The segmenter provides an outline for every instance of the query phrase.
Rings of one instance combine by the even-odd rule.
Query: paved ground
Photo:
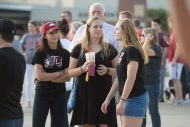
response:
[[[187,105],[176,106],[169,103],[171,102],[166,102],[168,103],[160,103],[160,111],[162,124],[160,125],[163,127],[190,127],[190,103],[189,105],[185,104]],[[32,127],[32,109],[28,109],[24,107],[25,103],[23,98],[22,97],[22,102],[24,113],[24,126],[22,127]],[[151,124],[151,122],[149,114],[147,113],[148,120],[147,121],[147,127],[152,127]],[[167,76],[165,79],[165,86],[167,90],[168,86],[168,84],[167,86],[169,80]],[[46,127],[50,127],[50,121],[49,116],[48,116],[46,124]],[[71,114],[69,114],[69,119],[71,118]],[[34,92],[34,87],[33,89],[33,94]],[[119,126],[117,127],[120,127],[120,123]],[[120,121],[119,119],[118,122]]]
[[[162,127],[190,127],[190,109],[190,105],[187,104],[185,105],[176,106],[172,104],[166,103],[161,103],[160,106],[160,110],[162,123]],[[24,110],[24,126],[22,127],[32,127],[31,122],[32,124],[32,109],[23,108]],[[148,114],[148,121],[147,127],[152,127],[151,124],[150,116]],[[46,127],[50,127],[50,121],[49,116],[48,116],[46,124]],[[71,114],[69,114],[69,119],[71,118]],[[120,125],[118,126],[120,127]],[[24,106],[24,103],[23,104]]]

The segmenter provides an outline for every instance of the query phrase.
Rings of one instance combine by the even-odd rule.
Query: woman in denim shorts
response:
[[[102,105],[101,109],[103,113],[107,113],[107,110],[111,99],[115,94],[118,89],[121,96],[119,103],[116,110],[118,115],[120,115],[122,120],[122,127],[141,127],[142,121],[145,115],[145,112],[147,108],[149,100],[148,94],[144,86],[144,81],[143,77],[144,73],[144,63],[148,62],[147,56],[146,56],[140,43],[133,22],[129,19],[125,19],[123,20],[119,20],[116,24],[116,28],[115,35],[116,39],[120,42],[123,49],[122,48],[117,66],[117,77],[113,84],[111,89],[104,102]]]

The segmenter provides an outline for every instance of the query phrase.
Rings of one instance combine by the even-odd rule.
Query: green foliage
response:
[[[150,25],[151,19],[156,18],[160,18],[161,22],[162,30],[167,33],[169,32],[167,21],[167,11],[163,9],[148,9],[148,22],[147,26],[150,27]]]

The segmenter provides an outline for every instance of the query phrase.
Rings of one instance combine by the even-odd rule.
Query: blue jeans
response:
[[[183,99],[185,99],[186,94],[188,94],[188,92],[190,97],[190,72],[190,71],[188,67],[187,66],[183,66],[183,67],[180,80],[181,80],[182,86]]]
[[[33,118],[32,127],[45,127],[46,118],[50,109],[51,123],[51,127],[68,127],[68,122],[67,109],[66,92],[65,85],[58,85],[60,86],[54,85],[38,85],[36,88],[33,110]],[[47,92],[48,91],[50,92]]]
[[[149,98],[149,106],[148,104],[149,112],[151,117],[152,123],[152,127],[161,127],[161,122],[159,110],[159,97],[160,85],[158,84],[154,84],[152,85],[145,85],[147,92],[148,90]],[[145,127],[146,125],[146,116],[144,120],[143,118],[143,122],[142,127]]]
[[[22,127],[23,125],[23,118],[18,118],[20,119],[14,119],[4,120],[0,120],[0,127]]]
[[[159,96],[161,99],[164,95],[164,81],[166,69],[165,65],[163,65],[162,67],[161,65],[160,72],[160,94]]]

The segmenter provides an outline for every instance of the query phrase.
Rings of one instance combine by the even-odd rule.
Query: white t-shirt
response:
[[[68,50],[70,46],[71,42],[70,40],[66,39],[60,39],[61,43],[63,47],[64,48]]]
[[[69,49],[71,42],[70,40],[66,39],[60,39],[61,43],[64,49],[65,48],[67,51]],[[66,84],[66,89],[67,91],[71,91],[73,83],[73,78],[71,78],[69,82],[65,82]]]

